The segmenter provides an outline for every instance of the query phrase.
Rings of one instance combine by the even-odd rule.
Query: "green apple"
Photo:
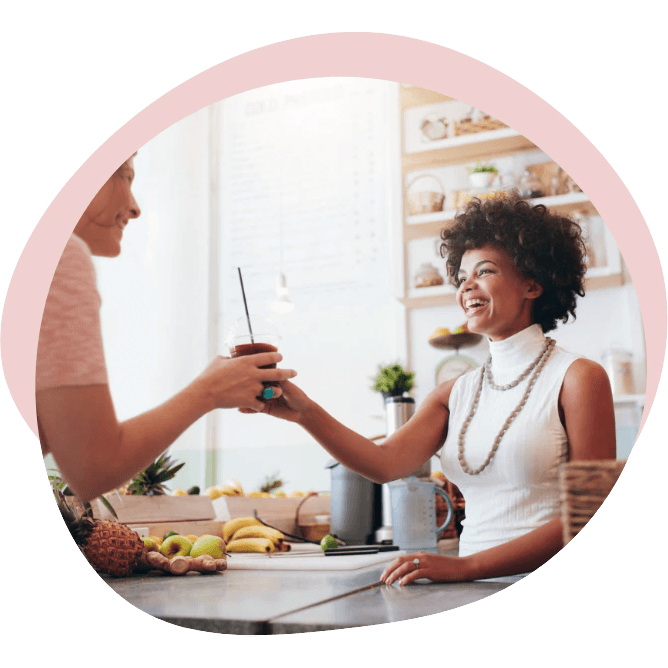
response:
[[[183,536],[177,535],[171,535],[162,544],[159,551],[165,556],[170,559],[177,556],[188,556],[192,548],[193,544],[190,540]]]
[[[190,556],[194,558],[204,555],[209,555],[216,559],[224,558],[226,554],[225,547],[225,543],[221,537],[210,535],[206,535],[199,538],[194,544],[190,552]]]
[[[179,535],[178,532],[172,531],[167,531],[163,536],[163,541],[170,537],[170,536]]]
[[[144,553],[152,551],[159,551],[159,547],[155,541],[149,537],[143,537],[142,539],[144,546]]]

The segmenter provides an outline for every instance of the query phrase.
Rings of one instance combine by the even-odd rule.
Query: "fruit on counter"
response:
[[[434,330],[434,332],[430,335],[429,339],[437,338],[443,336],[447,336],[451,334],[451,331],[447,328],[441,327]]]
[[[161,455],[158,459],[136,475],[128,486],[128,493],[132,495],[146,495],[150,496],[166,494],[167,490],[164,483],[173,478],[176,474],[185,464],[184,462],[175,465],[171,459],[165,455]]]
[[[242,496],[244,495],[244,491],[242,486],[240,482],[233,478],[231,478],[223,483],[223,485],[231,488],[236,491],[237,495]]]
[[[216,486],[216,488],[221,496],[244,496],[238,492],[237,488],[231,486],[227,484]]]
[[[169,531],[167,531],[163,536],[162,542],[163,541],[164,541],[171,536],[178,535],[178,532],[171,530]]]
[[[285,537],[283,533],[275,529],[262,525],[252,525],[240,528],[231,536],[231,542],[244,538],[266,538],[272,541],[276,548],[280,549],[285,539]]]
[[[184,536],[193,543],[198,540],[198,536],[193,534],[188,534]]]
[[[225,543],[221,537],[213,536],[202,536],[194,542],[194,543],[189,556],[196,558],[203,555],[207,555],[217,559],[225,558],[226,554],[226,547]]]
[[[193,545],[193,543],[185,537],[177,534],[170,536],[164,540],[159,550],[161,554],[169,558],[177,556],[188,556]]]
[[[187,490],[187,494],[190,495],[199,495],[200,493],[200,488],[198,485],[194,485]]]
[[[185,490],[178,488],[180,489],[177,489],[172,492],[172,496],[187,496],[188,494]]]
[[[296,490],[295,491],[291,491],[288,495],[289,498],[295,498],[302,497],[307,496],[305,495],[307,494],[302,491]]]
[[[144,551],[155,551],[159,550],[159,545],[150,537],[143,537],[142,539],[144,547]]]
[[[323,537],[320,543],[320,546],[323,551],[330,549],[338,548],[338,541],[331,535],[327,535]]]
[[[229,543],[233,535],[240,529],[247,526],[263,526],[261,522],[255,517],[244,517],[242,518],[235,518],[224,523],[222,530],[223,538],[226,543]]]
[[[163,541],[163,538],[153,535],[150,535],[149,538],[153,540],[158,547],[158,549]]]
[[[227,566],[226,559],[216,559],[213,557],[205,554],[195,558],[187,556],[177,556],[170,559],[159,552],[150,551],[142,555],[139,564],[140,570],[151,569],[160,570],[171,575],[184,575],[189,572],[194,571],[202,574],[226,570]]]
[[[281,489],[279,489],[274,492],[273,493],[273,497],[276,498],[287,498],[287,495],[285,491]]]
[[[211,500],[214,500],[218,498],[222,495],[219,489],[215,487],[208,487],[204,492],[205,495],[209,496]]]
[[[246,495],[249,497],[257,498],[261,498],[263,495],[263,493],[262,492],[258,490],[255,490],[250,492]]]
[[[53,489],[59,509],[69,531],[89,562],[97,570],[118,577],[129,575],[135,567],[144,551],[144,543],[137,532],[116,521],[96,520],[92,518],[92,509],[89,503],[84,504],[84,511],[80,514],[71,507],[61,490],[54,485]]]
[[[274,543],[269,538],[242,538],[230,541],[227,545],[227,551],[235,553],[244,552],[254,552],[267,553],[274,552],[276,549]]]

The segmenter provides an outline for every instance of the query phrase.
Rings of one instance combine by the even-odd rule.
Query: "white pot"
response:
[[[497,174],[493,172],[474,172],[469,174],[469,181],[474,188],[485,188],[490,186],[496,178]]]

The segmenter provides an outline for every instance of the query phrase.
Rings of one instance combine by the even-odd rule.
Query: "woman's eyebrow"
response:
[[[484,259],[475,264],[473,268],[474,270],[478,269],[481,265],[488,263],[490,263],[496,266],[497,266],[496,263],[491,260]],[[456,277],[461,278],[463,273],[465,276],[466,272],[465,271],[460,269]]]

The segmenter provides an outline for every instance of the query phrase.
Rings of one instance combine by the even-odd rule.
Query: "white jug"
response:
[[[454,513],[451,499],[439,486],[431,482],[422,482],[412,475],[408,477],[389,483],[391,497],[392,519],[392,541],[394,545],[398,545],[401,550],[434,552],[438,552],[438,534],[450,524]],[[445,522],[440,526],[436,526],[436,514],[434,498],[435,493],[441,494],[448,505],[448,513]]]

